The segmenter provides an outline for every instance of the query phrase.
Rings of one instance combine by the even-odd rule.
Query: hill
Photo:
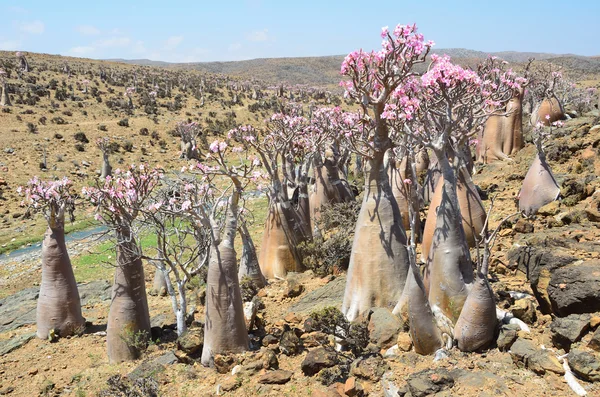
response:
[[[204,72],[222,74],[248,79],[259,77],[270,84],[277,84],[281,83],[325,86],[331,88],[336,87],[341,79],[339,72],[340,67],[345,55],[333,55],[331,56],[283,58],[263,58],[241,61],[219,62],[181,63],[172,63],[140,59],[135,60],[111,59],[110,61],[139,65],[181,69],[196,70]],[[431,53],[446,54],[460,63],[466,60],[478,60],[483,59],[490,55],[499,57],[511,63],[525,63],[531,58],[538,60],[555,62],[566,67],[580,70],[597,72],[600,68],[600,58],[579,56],[570,54],[560,54],[508,51],[488,53],[480,51],[457,48],[437,49]]]

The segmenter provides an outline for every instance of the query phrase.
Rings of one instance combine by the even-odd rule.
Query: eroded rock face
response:
[[[448,370],[444,368],[436,368],[438,369],[421,371],[413,374],[407,379],[407,387],[413,397],[423,397],[432,395],[447,389],[451,389],[454,385],[454,378]]]
[[[568,358],[572,371],[578,376],[587,381],[592,382],[600,381],[600,361],[598,355],[580,350],[574,349],[569,353]]]
[[[565,316],[575,313],[589,313],[600,311],[600,260],[592,260],[584,262],[577,262],[556,270],[552,275],[547,290],[553,311],[560,316]]]
[[[516,268],[526,276],[539,305],[539,310],[544,314],[553,314],[563,317],[573,313],[590,313],[600,310],[600,261],[594,260],[584,262],[574,255],[573,251],[588,252],[599,249],[592,243],[582,243],[562,237],[555,236],[550,233],[537,233],[517,242],[507,254],[510,268]]]
[[[551,331],[552,341],[555,346],[568,351],[573,343],[578,342],[588,331],[590,327],[590,314],[573,314],[566,317],[554,319],[551,325]]]

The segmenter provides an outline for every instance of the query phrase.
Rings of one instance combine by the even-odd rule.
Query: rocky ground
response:
[[[152,342],[140,360],[116,365],[107,364],[105,327],[110,300],[108,280],[96,280],[80,285],[83,311],[89,325],[83,335],[51,342],[35,338],[35,307],[40,279],[39,252],[16,260],[0,259],[0,287],[11,294],[0,300],[0,395],[19,396],[147,396],[157,389],[161,396],[231,395],[236,396],[430,396],[564,396],[575,395],[567,383],[562,358],[565,354],[576,379],[591,397],[600,393],[600,116],[594,112],[568,121],[548,144],[548,159],[563,193],[561,200],[547,205],[532,219],[515,218],[502,228],[493,251],[490,278],[499,308],[510,311],[530,327],[529,333],[509,323],[500,327],[496,344],[482,352],[462,353],[455,348],[435,357],[415,355],[404,324],[386,309],[374,309],[366,326],[368,345],[358,353],[334,351],[335,338],[316,325],[314,312],[330,306],[340,308],[345,282],[344,274],[320,278],[309,272],[289,275],[286,280],[273,280],[246,305],[257,309],[251,332],[251,351],[238,356],[217,356],[215,369],[205,368],[198,363],[203,340],[202,325],[204,313],[202,288],[191,291],[193,321],[187,335],[177,338],[169,299],[155,294],[148,296],[153,329]],[[83,153],[73,149],[73,134],[81,129],[92,139],[103,135],[96,127],[104,122],[117,139],[135,139],[134,153],[117,155],[135,162],[143,158],[175,167],[180,163],[174,157],[178,143],[165,135],[174,122],[195,106],[192,99],[179,115],[161,114],[158,126],[141,115],[130,118],[134,127],[118,127],[114,113],[99,117],[105,110],[87,101],[88,116],[76,112],[65,129],[64,138],[55,138],[56,126],[40,127],[27,143],[9,134],[0,134],[0,177],[4,182],[5,199],[0,222],[2,234],[20,236],[33,233],[40,219],[24,219],[13,188],[38,171],[40,151],[27,151],[27,145],[46,145],[53,156],[64,155],[68,161],[57,162],[49,174],[72,172],[82,186],[99,166],[100,155],[89,146]],[[517,210],[516,199],[521,183],[535,154],[530,142],[511,161],[478,166],[474,178],[487,208],[494,197],[493,225]],[[136,132],[144,126],[159,129],[170,153],[162,153],[149,137]],[[13,114],[0,113],[0,128],[23,133],[24,125]],[[70,243],[71,256],[75,258],[93,245],[92,240]],[[150,291],[154,269],[146,265],[146,285]],[[40,117],[24,114],[24,121]],[[261,223],[257,222],[254,232],[259,234]],[[141,155],[143,146],[151,154]],[[29,110],[24,104],[18,111]],[[128,394],[117,392],[128,388]]]

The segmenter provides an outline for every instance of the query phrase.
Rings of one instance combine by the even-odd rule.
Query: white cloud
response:
[[[101,47],[125,47],[130,45],[132,40],[128,37],[111,37],[111,38],[99,40],[95,43],[96,46]]]
[[[163,46],[165,50],[173,50],[178,47],[181,42],[183,41],[184,37],[182,36],[172,36],[165,40],[164,42],[164,46]]]
[[[261,42],[268,41],[270,38],[268,33],[268,29],[263,29],[263,30],[251,32],[247,34],[246,33],[246,38],[248,41],[255,42]]]
[[[75,28],[76,31],[83,35],[96,35],[100,34],[100,30],[94,26],[90,25],[80,25]]]
[[[10,51],[14,50],[18,50],[21,45],[21,41],[17,40],[0,40],[0,50]]]
[[[40,34],[44,32],[45,28],[45,27],[44,23],[38,20],[32,22],[20,23],[18,27],[20,31],[27,33],[34,34]]]
[[[72,48],[68,51],[70,54],[83,56],[81,55],[87,55],[91,54],[95,52],[95,48],[90,46],[78,46]]]
[[[242,47],[243,46],[239,43],[234,43],[229,45],[228,49],[230,52],[234,52],[240,50]]]

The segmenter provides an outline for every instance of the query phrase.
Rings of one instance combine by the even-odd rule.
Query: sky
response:
[[[546,52],[559,54],[600,55],[600,0],[573,0],[569,2],[550,0],[454,1],[432,0],[428,1],[382,0],[341,1],[333,0],[228,0],[162,1],[146,0],[54,1],[0,0],[0,14],[4,17],[0,29],[0,50],[16,50],[98,59],[122,58],[127,59],[147,59],[171,62],[231,61],[259,58],[340,55],[361,48],[365,50],[379,49],[381,43],[380,32],[382,27],[416,23],[426,40],[433,40],[438,48],[465,48],[487,52],[508,51]]]

